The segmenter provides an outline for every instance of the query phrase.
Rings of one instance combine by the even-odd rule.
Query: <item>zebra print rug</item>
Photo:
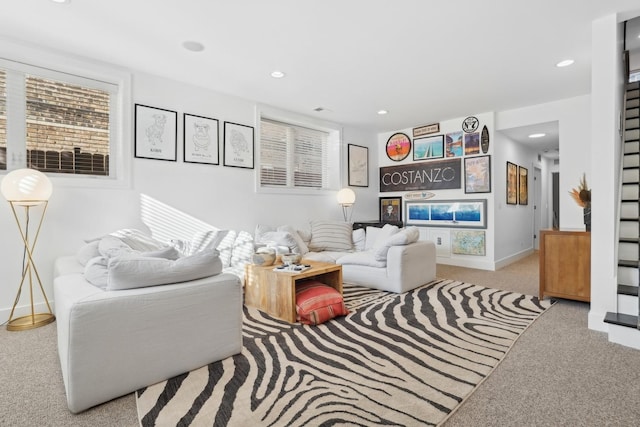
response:
[[[243,330],[243,349],[240,354],[138,391],[136,399],[141,426],[315,426],[341,424],[366,426],[375,425],[411,426],[440,424],[486,378],[503,358],[519,336],[550,304],[537,298],[456,281],[438,280],[401,295],[344,284],[344,297],[351,314],[317,326],[284,323],[245,306]]]

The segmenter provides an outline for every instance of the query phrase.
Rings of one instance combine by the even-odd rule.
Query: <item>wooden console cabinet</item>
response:
[[[539,261],[539,298],[542,299],[546,296],[590,302],[590,232],[565,230],[541,230]]]

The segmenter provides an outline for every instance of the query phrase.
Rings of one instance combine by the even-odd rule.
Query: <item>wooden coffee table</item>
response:
[[[273,270],[280,264],[268,266],[261,266],[250,264],[245,265],[245,304],[258,309],[276,318],[292,323],[296,323],[296,296],[295,287],[298,282],[308,279],[314,279],[334,288],[342,294],[342,270],[341,265],[303,260],[301,264],[308,264],[312,267],[302,272],[282,272]]]

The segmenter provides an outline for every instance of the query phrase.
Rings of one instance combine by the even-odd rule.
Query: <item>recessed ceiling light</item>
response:
[[[205,48],[203,44],[199,42],[193,41],[186,41],[182,43],[182,46],[187,50],[194,52],[200,52],[204,50]]]
[[[575,61],[571,59],[568,59],[561,61],[556,64],[557,67],[566,67],[572,65]]]
[[[271,72],[271,77],[278,79],[285,77],[285,73],[281,71],[275,70],[276,71]]]
[[[70,0],[50,0],[54,2],[54,3],[58,3],[62,4],[66,3],[70,3]]]
[[[540,138],[546,136],[546,134],[544,133],[535,133],[530,135],[529,134],[529,138]]]
[[[385,115],[389,112],[388,111],[383,109],[381,110],[380,110],[376,113],[379,115]]]

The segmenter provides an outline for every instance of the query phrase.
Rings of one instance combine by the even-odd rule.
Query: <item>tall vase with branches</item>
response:
[[[588,187],[584,172],[582,177],[577,188],[573,188],[569,193],[579,206],[583,208],[584,223],[587,231],[591,231],[591,191]]]

